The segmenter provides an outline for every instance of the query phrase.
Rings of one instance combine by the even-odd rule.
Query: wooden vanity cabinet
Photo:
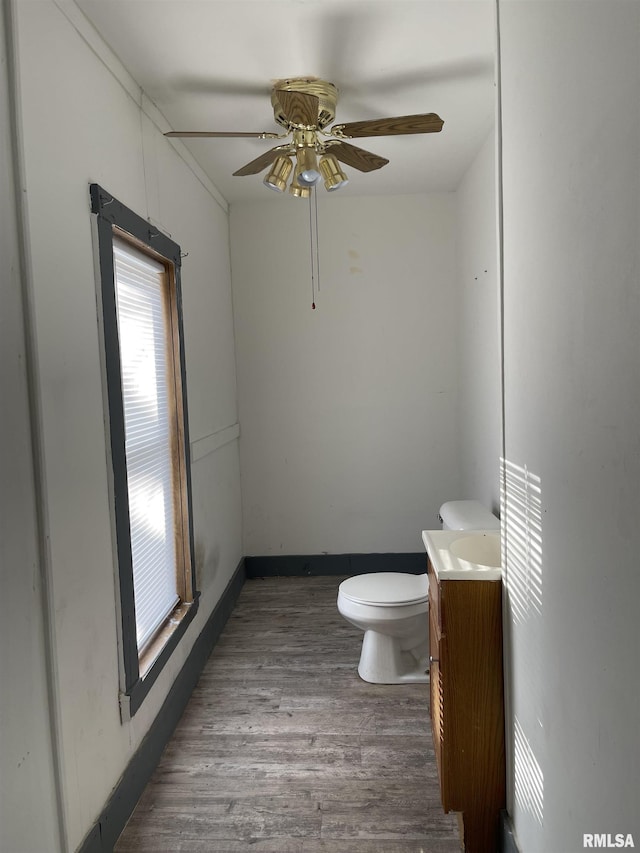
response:
[[[431,719],[443,809],[461,813],[461,826],[465,853],[493,853],[497,850],[499,813],[505,806],[505,759],[502,648],[502,604],[501,581],[438,579],[429,560],[428,567],[429,589],[430,675]]]

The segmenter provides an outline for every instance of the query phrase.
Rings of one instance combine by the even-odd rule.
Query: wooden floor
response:
[[[337,613],[336,600],[340,577],[260,578],[247,581],[176,731],[115,849],[120,853],[346,853],[458,853],[460,848],[457,819],[441,810],[428,713],[428,685],[377,686],[361,681],[356,673],[362,635]]]

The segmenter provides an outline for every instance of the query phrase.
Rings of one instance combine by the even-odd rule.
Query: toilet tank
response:
[[[500,529],[500,521],[489,509],[477,500],[447,501],[440,507],[439,516],[443,530],[475,530]]]

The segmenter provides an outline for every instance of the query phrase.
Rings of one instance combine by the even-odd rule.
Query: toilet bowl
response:
[[[427,574],[416,575],[390,572],[381,572],[351,577],[339,585],[337,609],[347,621],[365,632],[358,669],[359,677],[368,682],[385,684],[428,681],[428,634],[427,630],[428,594]]]
[[[394,572],[380,572],[355,576],[344,581],[339,585],[337,605],[338,610],[347,621],[365,632],[358,669],[359,676],[367,682],[385,684],[429,681],[428,594],[428,577],[426,573],[418,575]],[[451,501],[442,505],[439,516],[443,529],[459,530],[498,529],[501,523],[487,508],[477,501]]]

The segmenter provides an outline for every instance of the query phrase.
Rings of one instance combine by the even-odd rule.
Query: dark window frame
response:
[[[122,693],[128,698],[128,716],[133,717],[198,611],[200,593],[196,589],[195,553],[193,527],[191,474],[181,288],[181,247],[96,184],[90,184],[91,211],[95,216],[99,273],[109,425],[109,435],[113,473],[113,489],[116,543],[120,599],[122,658],[124,681]],[[174,312],[177,324],[181,397],[177,402],[183,427],[184,493],[182,497],[187,507],[188,564],[184,570],[190,573],[191,601],[181,601],[175,610],[180,612],[180,619],[142,676],[137,645],[125,445],[125,427],[116,303],[113,250],[113,235],[128,237],[151,256],[172,265],[174,291]]]

